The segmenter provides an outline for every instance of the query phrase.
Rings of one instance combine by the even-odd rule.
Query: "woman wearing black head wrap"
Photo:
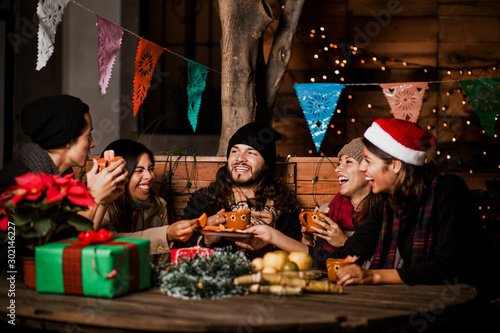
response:
[[[17,157],[7,164],[0,172],[0,192],[10,185],[16,185],[15,177],[31,172],[40,172],[52,175],[63,175],[73,172],[73,167],[84,167],[91,149],[95,146],[92,136],[92,122],[88,105],[82,102],[79,98],[67,95],[55,95],[41,98],[24,106],[21,115],[21,125],[24,133],[30,137],[32,142],[22,146]],[[123,159],[114,163],[103,172],[97,173],[97,162],[95,161],[92,169],[87,175],[87,185],[97,207],[101,202],[109,203],[123,193],[127,172],[125,168],[125,163]],[[86,217],[92,220],[96,207],[81,213]]]

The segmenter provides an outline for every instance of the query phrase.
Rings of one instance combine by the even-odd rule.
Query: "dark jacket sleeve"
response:
[[[211,205],[209,203],[206,197],[198,190],[194,192],[187,202],[187,206],[184,208],[183,213],[182,220],[190,219],[194,219],[200,217],[204,212],[209,216],[214,215],[217,211],[217,209]],[[174,242],[172,249],[173,248],[178,248],[193,247],[199,244],[201,246],[205,246],[203,239],[203,236],[199,230],[195,230],[190,238],[185,242]],[[198,244],[198,242],[200,237],[202,238]]]
[[[372,209],[367,219],[355,232],[352,236],[348,238],[343,246],[334,251],[325,250],[319,247],[315,247],[309,246],[309,253],[313,260],[313,267],[320,269],[326,269],[326,260],[329,258],[344,258],[350,255],[359,257],[357,263],[361,265],[365,260],[369,260],[375,252],[381,228],[383,216],[383,209],[384,203],[380,200]]]
[[[284,213],[280,216],[276,222],[276,229],[288,236],[298,241],[301,241],[302,237],[301,229],[301,225],[299,219],[299,211],[289,213]]]

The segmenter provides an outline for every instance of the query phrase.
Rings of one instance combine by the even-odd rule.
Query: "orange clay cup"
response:
[[[242,230],[246,229],[248,225],[250,222],[250,212],[248,211],[228,211],[230,212],[225,212],[221,214],[224,215],[226,219],[226,228],[230,229],[232,228]]]
[[[113,162],[117,161],[123,157],[117,156],[110,160],[106,160],[103,158],[101,158],[97,159],[98,165],[98,172],[102,171],[102,170],[108,166]]]
[[[104,150],[103,157],[98,159],[97,158],[98,166],[98,172],[110,165],[111,163],[116,161],[122,158],[123,157],[117,156],[116,157],[113,150],[106,150],[105,152]]]
[[[304,211],[299,214],[299,219],[301,223],[307,230],[307,232],[313,233],[315,231],[310,228],[312,227],[316,227],[316,228],[324,230],[324,228],[320,226],[312,220],[315,219],[324,222],[325,220],[318,214],[322,214],[326,215],[326,213],[324,212],[316,211]]]
[[[345,259],[340,259],[328,258],[326,262],[326,266],[328,274],[328,279],[333,282],[337,282],[338,280],[337,276],[336,275],[338,270],[343,267],[355,263],[353,262],[346,262]]]

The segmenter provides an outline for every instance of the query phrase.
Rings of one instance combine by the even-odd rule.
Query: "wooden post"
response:
[[[265,1],[257,0],[219,0],[219,6],[222,32],[221,43],[222,64],[221,83],[222,124],[218,155],[222,156],[226,154],[227,144],[230,138],[238,128],[254,120],[256,111],[255,77],[255,73],[262,35],[273,20],[271,8]]]
[[[222,125],[218,153],[218,157],[226,154],[228,141],[238,128],[250,122],[257,120],[263,123],[268,123],[272,121],[272,110],[286,70],[292,54],[292,45],[302,9],[305,0],[287,0],[275,36],[267,64],[264,64],[262,37],[267,28],[273,20],[273,16],[271,8],[265,0],[219,0],[219,12],[222,30],[221,46],[222,62],[221,87]]]

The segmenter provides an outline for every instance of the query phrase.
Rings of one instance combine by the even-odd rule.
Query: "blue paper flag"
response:
[[[295,84],[294,86],[302,109],[308,125],[317,152],[319,152],[320,148],[331,118],[335,111],[338,99],[345,85],[341,84],[327,83],[311,83],[307,84]]]
[[[204,66],[188,59],[186,59],[188,66],[188,82],[187,86],[188,106],[188,118],[193,129],[195,132],[198,120],[198,115],[201,103],[201,98],[206,86],[206,80],[208,69]]]

